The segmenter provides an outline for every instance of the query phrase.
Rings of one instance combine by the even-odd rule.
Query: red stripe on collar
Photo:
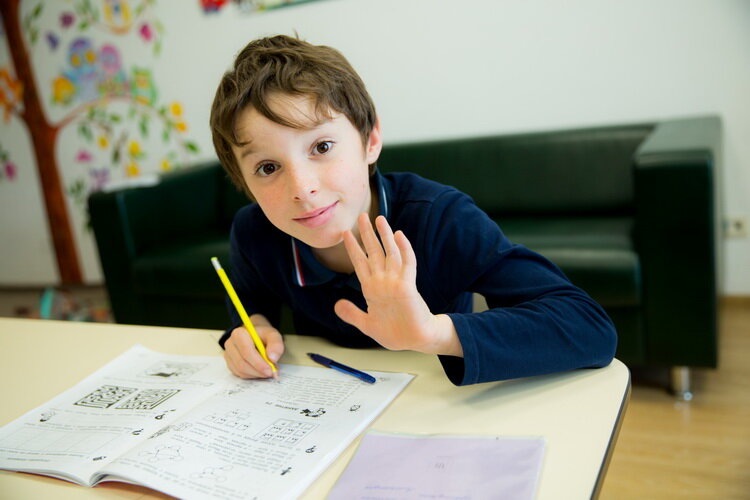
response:
[[[305,287],[305,282],[304,277],[302,271],[301,260],[294,238],[291,238],[293,255],[293,259],[295,268],[295,275],[298,286]]]

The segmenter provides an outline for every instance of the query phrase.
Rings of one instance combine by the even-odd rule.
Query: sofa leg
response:
[[[688,366],[676,366],[671,368],[671,388],[674,395],[681,401],[690,401],[694,397],[691,389],[690,370]]]

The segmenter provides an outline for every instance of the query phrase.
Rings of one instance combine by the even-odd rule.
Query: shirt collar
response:
[[[302,287],[322,284],[330,281],[340,276],[343,277],[348,275],[330,270],[318,261],[314,255],[311,248],[303,242],[290,236],[293,266],[292,273],[292,281]],[[390,207],[390,198],[387,192],[383,176],[376,170],[371,179],[378,197],[378,207],[379,215],[382,215],[389,219]],[[359,286],[355,275],[353,274],[348,278],[357,282],[357,289]]]

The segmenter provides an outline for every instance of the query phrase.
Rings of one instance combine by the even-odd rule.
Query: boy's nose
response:
[[[299,201],[305,200],[317,194],[319,189],[319,181],[316,174],[309,168],[298,169],[294,169],[291,176],[292,180],[291,185],[291,193],[294,200]]]

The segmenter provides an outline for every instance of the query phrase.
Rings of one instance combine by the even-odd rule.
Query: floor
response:
[[[607,500],[632,499],[750,499],[750,362],[750,298],[727,298],[721,303],[720,369],[693,371],[694,399],[690,402],[678,402],[662,388],[653,384],[653,375],[635,372],[631,398],[600,498]],[[44,310],[54,317],[66,317],[109,322],[106,293],[102,287],[78,287],[46,295],[46,302],[55,306]],[[25,289],[0,289],[0,316],[39,317],[43,290]]]
[[[676,401],[659,388],[636,383],[633,387],[631,398],[601,495],[601,499],[750,499],[750,362],[750,298],[732,298],[722,300],[720,316],[720,348],[719,369],[694,371],[694,398],[690,403]]]
[[[43,315],[48,319],[58,319],[107,322],[111,321],[108,299],[104,287],[98,286],[78,286],[72,287],[49,289],[25,288],[0,288],[0,317],[23,317],[38,318]]]

